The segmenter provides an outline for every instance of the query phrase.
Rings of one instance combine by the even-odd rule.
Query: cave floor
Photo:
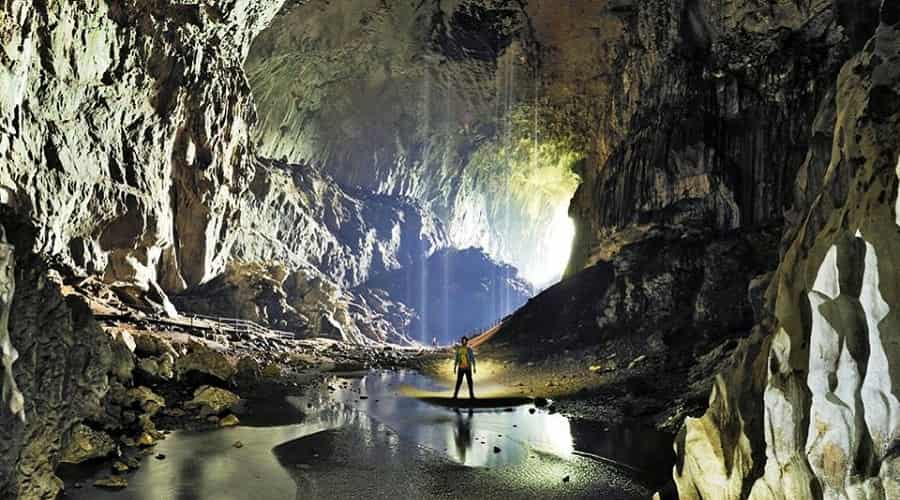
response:
[[[598,423],[570,419],[552,411],[529,404],[503,406],[523,401],[499,400],[496,408],[484,403],[473,409],[431,404],[417,397],[446,390],[425,376],[409,371],[372,371],[330,377],[301,396],[284,396],[284,401],[252,400],[238,427],[208,431],[176,431],[155,446],[137,471],[127,476],[129,487],[111,492],[90,486],[94,480],[108,475],[109,463],[84,464],[59,471],[66,483],[65,499],[271,499],[480,498],[648,498],[668,474],[672,463],[659,457],[658,450],[669,446],[670,436],[641,428],[608,428]],[[288,423],[279,414],[286,403],[306,414]],[[492,388],[477,387],[478,393],[488,400]]]

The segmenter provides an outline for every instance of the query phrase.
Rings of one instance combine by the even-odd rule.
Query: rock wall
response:
[[[113,352],[109,336],[103,332],[95,322],[87,304],[79,299],[63,297],[59,284],[44,261],[30,252],[32,241],[29,229],[3,220],[11,239],[15,244],[15,266],[11,275],[4,274],[4,287],[9,285],[8,278],[14,278],[16,284],[9,313],[9,341],[19,354],[19,360],[10,366],[4,362],[6,370],[12,372],[21,395],[22,415],[2,409],[0,416],[0,497],[22,499],[55,498],[63,484],[54,474],[67,432],[85,417],[102,415],[102,401],[109,388],[109,373],[113,365]],[[4,379],[4,395],[10,390],[9,380]]]
[[[231,236],[234,240],[232,255],[236,260],[281,262],[290,270],[302,268],[318,270],[342,287],[352,288],[361,284],[374,275],[417,264],[437,250],[450,244],[442,224],[412,200],[394,196],[375,195],[362,191],[351,192],[306,166],[260,161],[249,190],[243,195],[238,221]]]
[[[610,255],[609,242],[628,237],[629,229],[640,224],[730,229],[776,223],[790,202],[794,178],[814,137],[809,134],[819,101],[830,90],[841,63],[846,59],[850,44],[836,20],[831,1],[777,2],[765,10],[748,1],[644,2],[622,18],[627,27],[624,46],[632,48],[612,64],[622,89],[610,96],[616,103],[611,122],[625,124],[611,137],[622,137],[609,148],[599,148],[581,172],[584,180],[575,195],[570,209],[578,228],[570,273]]]
[[[362,284],[372,273],[392,270],[416,261],[447,244],[447,238],[434,218],[410,201],[392,197],[349,194],[333,181],[307,168],[257,160],[250,138],[256,110],[242,66],[252,40],[278,11],[281,2],[208,2],[204,5],[142,1],[86,1],[55,3],[12,2],[0,9],[0,32],[5,50],[0,57],[0,86],[9,90],[0,99],[0,204],[35,222],[34,250],[85,274],[101,274],[126,301],[169,315],[175,312],[167,296],[197,288],[221,275],[230,261],[278,264],[290,271],[302,269],[335,286],[335,300],[352,301],[346,289]]]
[[[262,156],[309,164],[328,172],[342,185],[415,198],[444,222],[454,247],[482,247],[495,259],[513,264],[533,280],[547,265],[546,255],[558,234],[550,230],[564,211],[578,182],[570,167],[580,156],[563,138],[547,133],[539,115],[530,111],[541,92],[536,68],[539,64],[529,18],[522,1],[504,0],[422,2],[413,0],[333,2],[318,0],[287,3],[270,27],[257,38],[245,65],[262,118],[256,132]],[[565,252],[559,252],[557,267],[564,267]]]
[[[900,414],[898,373],[900,358],[894,311],[898,304],[896,263],[900,231],[898,212],[898,144],[900,69],[897,61],[900,14],[893,2],[883,2],[877,32],[841,70],[833,94],[822,102],[817,120],[817,136],[828,141],[810,150],[797,181],[793,224],[785,228],[787,247],[768,296],[772,320],[764,324],[765,336],[747,344],[744,361],[724,373],[710,399],[710,409],[701,419],[688,419],[676,446],[681,459],[674,475],[684,498],[895,498],[900,496]]]
[[[60,256],[73,266],[147,288],[149,282],[158,282],[167,290],[178,290],[208,280],[223,268],[229,249],[221,237],[233,223],[238,193],[245,189],[252,173],[248,152],[254,111],[241,65],[252,39],[278,10],[279,2],[209,2],[202,5],[143,1],[83,1],[63,2],[9,1],[0,12],[0,31],[4,48],[0,80],[5,91],[0,99],[0,189],[3,203],[38,221],[37,251]]]

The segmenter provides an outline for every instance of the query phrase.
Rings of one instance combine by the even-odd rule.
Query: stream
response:
[[[648,498],[672,473],[671,436],[651,430],[632,428],[606,428],[597,423],[567,418],[530,403],[473,409],[439,406],[405,395],[411,391],[447,391],[425,375],[408,371],[372,371],[330,377],[321,387],[301,397],[287,396],[284,401],[250,400],[251,414],[242,416],[238,427],[201,432],[175,431],[156,446],[137,471],[128,475],[129,488],[115,491],[96,489],[90,483],[109,474],[108,462],[63,467],[58,471],[68,486],[62,498],[79,499],[176,500],[209,499],[336,499],[493,497],[498,498]]]

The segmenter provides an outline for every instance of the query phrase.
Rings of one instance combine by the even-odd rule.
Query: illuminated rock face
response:
[[[541,284],[559,277],[564,267],[573,233],[564,214],[579,180],[571,169],[583,155],[570,135],[547,123],[557,103],[545,103],[536,96],[545,94],[535,69],[541,64],[527,4],[509,0],[434,2],[364,0],[349,2],[316,1],[286,4],[271,26],[256,39],[245,67],[259,108],[260,122],[256,134],[262,156],[317,166],[343,185],[414,198],[444,221],[451,243],[458,248],[479,247],[498,260],[516,265],[528,279]],[[559,123],[574,117],[552,116]],[[557,4],[537,7],[548,10],[557,9]]]
[[[56,2],[47,4],[14,0],[0,12],[0,24],[5,52],[0,80],[4,93],[0,99],[0,187],[4,203],[40,222],[36,250],[60,256],[77,268],[106,274],[108,281],[126,281],[146,287],[149,282],[158,282],[171,291],[205,281],[220,271],[228,255],[228,243],[220,238],[232,222],[237,206],[235,194],[246,188],[252,170],[247,152],[254,113],[241,65],[253,37],[277,11],[279,2],[212,2],[201,5],[115,1]]]
[[[886,2],[881,11],[881,25],[862,51],[845,64],[838,79],[836,96],[825,98],[820,110],[824,131],[830,132],[828,147],[814,148],[803,164],[798,186],[798,223],[787,228],[789,243],[768,296],[773,320],[763,327],[766,334],[745,345],[744,360],[725,373],[711,399],[711,409],[700,419],[688,419],[678,446],[683,461],[675,471],[680,493],[687,498],[896,498],[900,493],[900,455],[897,448],[900,437],[900,339],[897,335],[896,311],[900,304],[897,287],[897,260],[900,253],[900,220],[898,216],[898,157],[900,153],[896,99],[900,89],[900,67],[896,63],[899,33],[895,9]]]

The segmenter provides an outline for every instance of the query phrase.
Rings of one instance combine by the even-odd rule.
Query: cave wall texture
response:
[[[104,343],[78,304],[64,304],[31,250],[111,281],[164,298],[241,274],[225,272],[235,261],[278,261],[270,272],[277,288],[294,291],[284,305],[344,339],[384,338],[391,325],[372,333],[357,319],[391,316],[408,325],[412,315],[375,292],[348,292],[377,274],[397,271],[448,245],[480,244],[491,254],[525,268],[547,251],[540,228],[552,219],[552,207],[574,195],[569,210],[578,230],[567,272],[576,280],[611,272],[610,286],[583,288],[598,297],[577,297],[584,309],[558,313],[587,320],[583,341],[619,322],[626,325],[682,281],[700,285],[687,307],[706,311],[716,280],[729,280],[728,294],[770,286],[750,325],[750,297],[736,306],[740,321],[725,316],[703,326],[704,336],[725,325],[741,340],[711,390],[706,414],[687,419],[677,440],[676,483],[684,498],[900,498],[900,432],[897,258],[900,253],[898,181],[900,11],[890,0],[580,0],[383,2],[373,0],[288,2],[127,0],[46,2],[10,0],[0,10],[0,203],[38,229],[27,242],[15,241],[17,253],[8,337],[1,335],[5,370],[13,358],[26,416],[53,415],[40,425],[24,424],[5,408],[19,404],[6,382],[2,429],[13,429],[2,456],[53,455],[59,442],[27,433],[63,433],[88,412],[97,395],[82,394],[83,407],[55,399],[61,388],[103,388],[105,352]],[[702,247],[716,263],[726,243],[774,225],[781,235],[776,259],[726,274],[675,261],[644,269],[643,247],[687,261],[682,248]],[[17,482],[37,499],[54,493],[22,471]],[[543,310],[560,287],[532,300],[532,310]],[[698,316],[691,313],[679,328],[687,333]],[[50,344],[74,347],[64,351],[38,348]]]

